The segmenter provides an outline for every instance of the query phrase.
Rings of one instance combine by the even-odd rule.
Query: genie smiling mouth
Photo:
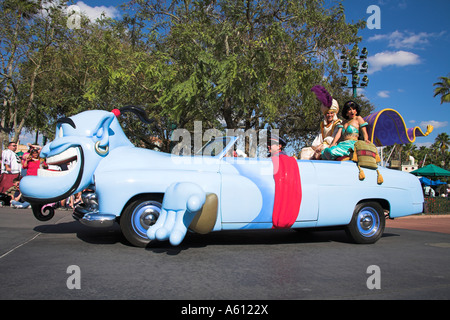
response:
[[[76,191],[79,186],[83,174],[84,162],[83,149],[80,146],[76,147],[71,147],[58,154],[47,157],[46,161],[48,165],[65,166],[69,165],[69,169],[57,171],[45,169],[38,169],[38,176],[27,176],[22,179],[21,184],[21,188],[26,190],[27,194],[23,198],[32,203],[39,203],[44,204],[58,201],[67,198]],[[46,193],[45,197],[42,193]]]

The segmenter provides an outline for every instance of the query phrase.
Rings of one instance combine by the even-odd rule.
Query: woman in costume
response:
[[[322,151],[332,143],[334,137],[337,133],[338,128],[336,127],[343,121],[337,117],[339,110],[339,106],[337,101],[331,97],[324,87],[320,86],[315,86],[311,89],[316,95],[316,96],[321,103],[321,110],[324,116],[324,120],[320,124],[320,132],[314,140],[311,147],[306,147],[301,150],[301,159],[304,160],[319,159]]]
[[[347,121],[343,124],[338,125],[338,131],[330,147],[323,150],[322,153],[322,159],[329,160],[334,160],[340,157],[349,156],[354,149],[354,145],[358,139],[360,131],[363,133],[364,140],[370,144],[368,137],[366,126],[368,125],[360,115],[360,108],[358,104],[353,101],[349,101],[345,103],[342,111],[342,115]],[[337,144],[337,143],[342,136],[342,141]]]

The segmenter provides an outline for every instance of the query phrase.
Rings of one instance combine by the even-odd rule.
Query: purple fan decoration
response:
[[[332,97],[324,87],[319,85],[316,85],[310,90],[314,92],[318,100],[325,106],[329,108],[332,104]]]

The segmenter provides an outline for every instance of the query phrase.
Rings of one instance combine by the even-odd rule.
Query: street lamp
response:
[[[355,45],[350,52],[343,52],[340,59],[343,60],[342,64],[341,73],[344,75],[341,79],[341,86],[353,89],[353,97],[356,98],[357,94],[357,88],[367,87],[369,79],[365,74],[361,80],[359,75],[367,73],[369,65],[366,60],[368,55],[368,51],[366,47],[363,48],[359,54],[359,48]],[[351,76],[351,86],[348,86],[349,82],[348,75]],[[363,62],[360,64],[361,60]]]

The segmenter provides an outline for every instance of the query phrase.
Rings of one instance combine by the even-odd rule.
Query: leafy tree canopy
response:
[[[168,140],[172,128],[184,128],[192,130],[194,121],[203,121],[203,128],[254,129],[277,128],[287,140],[298,147],[309,142],[318,129],[321,118],[319,103],[310,89],[317,84],[325,86],[341,105],[352,96],[339,85],[339,68],[337,58],[340,52],[359,43],[358,31],[364,27],[364,22],[346,23],[343,5],[339,2],[325,5],[324,1],[308,0],[262,0],[258,1],[226,0],[169,1],[159,0],[135,0],[123,4],[124,12],[122,19],[108,19],[104,17],[93,24],[84,16],[80,28],[73,29],[67,28],[67,16],[62,8],[65,2],[57,1],[53,6],[35,7],[47,1],[3,0],[1,13],[2,95],[3,101],[1,119],[2,139],[6,140],[12,129],[20,132],[18,117],[25,122],[21,125],[30,130],[39,130],[52,139],[54,123],[59,116],[69,116],[88,109],[110,109],[129,104],[142,105],[158,124],[153,127],[145,127],[127,116],[123,128],[136,144],[152,147],[156,140],[162,142],[161,149],[168,151],[170,147]],[[375,108],[366,100],[358,97],[364,116]]]

